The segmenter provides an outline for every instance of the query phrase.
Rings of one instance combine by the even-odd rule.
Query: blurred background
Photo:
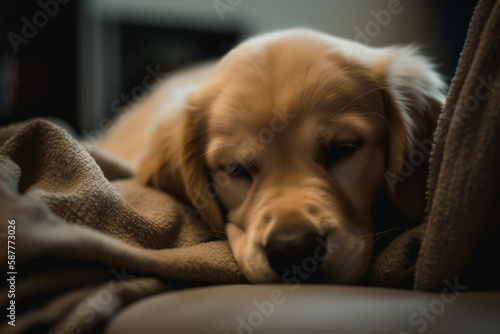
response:
[[[36,117],[56,117],[65,121],[75,128],[79,134],[85,136],[95,129],[101,129],[126,106],[141,99],[155,84],[174,70],[201,60],[219,57],[240,41],[255,34],[290,27],[308,27],[375,46],[394,44],[415,43],[423,46],[424,53],[436,61],[440,71],[449,82],[453,76],[476,0],[223,0],[2,0],[0,4],[0,32],[2,39],[0,54],[0,125]]]

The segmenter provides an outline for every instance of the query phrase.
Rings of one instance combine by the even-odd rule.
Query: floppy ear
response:
[[[184,126],[182,149],[182,174],[186,192],[191,202],[199,211],[205,222],[215,231],[224,231],[224,222],[220,204],[218,198],[217,186],[211,178],[205,157],[208,141],[208,137],[207,102],[195,103],[185,111],[186,115]]]
[[[187,206],[181,206],[181,211],[186,219],[195,212],[194,207],[199,212],[203,220],[215,231],[224,231],[224,223],[216,193],[213,188],[214,184],[210,179],[209,171],[203,155],[207,145],[207,123],[206,108],[200,105],[193,104],[182,111],[176,118],[160,123],[151,137],[149,149],[139,164],[137,171],[139,181],[172,194],[182,201],[190,203],[194,208]]]
[[[388,168],[385,175],[389,197],[395,206],[406,216],[415,221],[419,221],[424,218],[426,181],[428,172],[428,160],[432,146],[433,133],[445,97],[444,92],[445,84],[428,59],[418,54],[417,50],[411,46],[404,48],[387,48],[381,50],[386,54],[377,59],[376,70],[384,87],[384,109],[389,127]]]
[[[182,177],[182,157],[180,147],[182,144],[182,125],[184,121],[183,115],[179,113],[179,116],[169,120],[160,122],[152,133],[149,141],[147,150],[139,163],[136,173],[140,183],[153,186],[155,188],[168,192],[184,202],[189,201],[189,197],[187,195]]]

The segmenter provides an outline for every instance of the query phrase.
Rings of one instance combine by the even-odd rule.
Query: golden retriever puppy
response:
[[[225,231],[236,260],[250,283],[291,282],[357,283],[366,272],[372,256],[373,217],[378,204],[388,201],[403,214],[416,221],[422,219],[425,203],[424,196],[427,158],[433,131],[444,99],[444,84],[432,65],[412,47],[374,48],[306,29],[293,29],[257,36],[238,45],[216,64],[191,70],[169,80],[146,100],[141,102],[111,129],[101,146],[134,164],[140,181],[175,195],[187,205],[180,206],[186,219],[198,212],[211,228],[221,232]],[[190,82],[193,86],[188,96],[176,95],[176,89]]]

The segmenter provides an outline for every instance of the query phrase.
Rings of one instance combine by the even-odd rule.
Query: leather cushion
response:
[[[226,285],[189,289],[160,294],[137,302],[124,309],[110,322],[105,331],[106,334],[130,333],[194,333],[198,334],[255,333],[316,333],[393,333],[397,334],[412,333],[500,333],[500,291],[484,292],[467,292],[461,285],[452,286],[441,293],[426,293],[394,289],[351,286],[319,285],[278,285]]]

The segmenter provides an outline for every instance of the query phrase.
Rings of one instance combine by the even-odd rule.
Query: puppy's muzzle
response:
[[[319,262],[323,259],[326,250],[321,246],[326,244],[326,237],[319,232],[309,220],[301,220],[294,222],[281,222],[271,230],[267,238],[264,248],[266,256],[270,266],[275,273],[282,277],[284,273],[290,270],[295,266],[301,266],[308,259],[314,259]],[[311,281],[318,276],[318,271],[310,274]]]

